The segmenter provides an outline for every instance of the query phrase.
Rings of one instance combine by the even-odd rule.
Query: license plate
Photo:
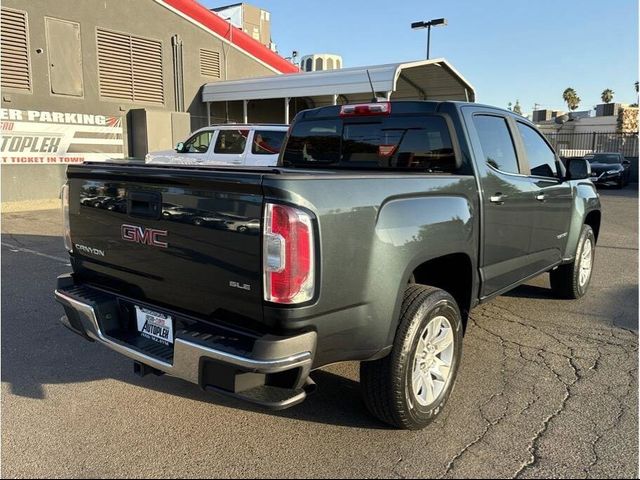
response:
[[[137,329],[142,337],[152,340],[165,345],[170,345],[174,343],[173,328],[173,321],[171,316],[160,313],[144,308],[136,306]]]

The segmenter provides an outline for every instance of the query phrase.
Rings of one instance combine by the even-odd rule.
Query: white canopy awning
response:
[[[314,72],[305,72],[209,83],[204,85],[202,95],[203,102],[212,102],[303,97],[319,97],[343,95],[351,101],[365,101],[371,97],[371,88],[367,74],[368,71],[376,93],[394,99],[448,100],[475,101],[475,90],[469,82],[443,58],[437,59]]]

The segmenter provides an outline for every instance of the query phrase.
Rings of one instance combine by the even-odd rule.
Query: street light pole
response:
[[[426,58],[429,59],[430,57],[430,32],[432,26],[441,26],[439,25],[445,26],[449,22],[444,18],[437,19],[433,19],[429,21],[425,21],[415,22],[411,24],[411,29],[420,29],[427,28],[427,45]]]

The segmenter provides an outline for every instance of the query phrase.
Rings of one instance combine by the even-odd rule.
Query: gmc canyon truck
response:
[[[360,378],[365,405],[379,420],[400,428],[420,429],[434,419],[450,396],[461,358],[463,334],[471,308],[548,271],[552,290],[561,297],[575,299],[584,295],[589,285],[601,218],[600,203],[585,159],[569,160],[566,167],[536,128],[524,118],[501,109],[469,103],[400,101],[325,107],[300,112],[293,121],[276,166],[251,168],[93,163],[69,166],[63,200],[66,245],[74,273],[59,276],[55,295],[66,311],[61,323],[89,341],[97,341],[133,360],[136,374],[170,374],[211,390],[274,409],[298,405],[314,388],[311,371],[336,362],[361,361]],[[83,199],[110,196],[121,208],[107,209]],[[164,204],[182,210],[185,215],[164,214]],[[189,221],[189,211],[197,211],[203,222]]]

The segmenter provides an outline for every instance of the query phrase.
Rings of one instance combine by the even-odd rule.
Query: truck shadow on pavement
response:
[[[369,416],[361,399],[359,382],[327,371],[318,371],[311,374],[319,387],[318,392],[312,395],[302,404],[285,411],[271,412],[224,396],[202,391],[198,386],[167,376],[158,377],[151,375],[141,378],[134,375],[131,361],[96,343],[90,343],[68,330],[58,322],[64,311],[53,298],[56,276],[71,270],[64,261],[66,254],[57,250],[61,238],[27,235],[13,235],[9,238],[3,235],[2,258],[2,334],[1,356],[2,364],[1,381],[7,389],[2,393],[40,400],[47,400],[47,386],[113,380],[171,395],[223,407],[252,411],[306,421],[362,428],[385,429],[384,425]],[[46,256],[32,253],[36,250],[46,252]],[[54,244],[52,249],[44,246]]]

